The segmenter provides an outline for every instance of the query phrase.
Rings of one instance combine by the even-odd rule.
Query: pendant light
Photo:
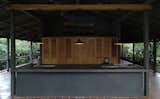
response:
[[[43,43],[40,39],[40,41],[34,42],[39,45],[45,44],[44,43],[44,41]],[[41,37],[42,39],[42,36]]]
[[[114,45],[120,46],[124,44],[122,43],[114,43]]]
[[[80,37],[79,37],[75,43],[75,45],[83,45],[84,43],[85,42],[81,41]],[[80,36],[80,30],[78,25],[77,24],[78,35]]]
[[[80,37],[75,43],[75,45],[83,45],[84,43],[84,42],[80,40]]]

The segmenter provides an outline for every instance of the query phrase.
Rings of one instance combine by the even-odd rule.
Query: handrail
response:
[[[17,59],[22,58],[26,58],[30,56],[28,55],[24,56],[21,56],[15,58]]]
[[[0,61],[7,61],[7,59],[0,59]]]
[[[16,64],[16,68],[24,66],[27,64],[31,64],[29,61],[29,55],[24,55],[26,56],[22,56],[16,57],[17,60],[21,60],[28,59],[23,62],[19,64]],[[0,59],[1,64],[0,65],[0,70],[2,70],[8,68],[8,59],[6,58],[4,59]],[[37,59],[35,58],[33,57],[33,59]]]

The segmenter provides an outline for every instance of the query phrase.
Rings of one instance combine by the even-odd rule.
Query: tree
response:
[[[16,63],[17,65],[20,64],[24,63],[29,62],[29,58],[28,57],[30,53],[30,42],[29,41],[21,40],[17,40],[16,38]],[[5,38],[0,38],[0,60],[1,58],[0,63],[0,68],[3,62],[4,63],[3,61],[2,63],[2,58],[4,62],[5,59],[7,59],[7,39]],[[40,48],[38,44],[34,43],[33,44],[33,55],[36,55],[38,50],[40,49],[38,48]],[[22,57],[23,56],[27,56],[23,58],[19,58],[17,57]]]

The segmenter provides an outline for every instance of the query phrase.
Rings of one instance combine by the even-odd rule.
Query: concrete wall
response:
[[[45,73],[47,72],[19,72],[17,73],[16,84],[16,95],[19,96],[107,96],[114,97],[112,96],[127,97],[135,97],[144,96],[143,79],[143,73],[141,72],[132,72],[118,73],[120,72],[114,73],[106,72],[84,73],[86,72],[80,73],[82,72],[77,73],[71,72],[73,73],[65,72],[60,72],[56,73],[52,72]]]

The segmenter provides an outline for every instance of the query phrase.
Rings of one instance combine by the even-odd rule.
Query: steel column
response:
[[[122,51],[121,49],[122,53],[122,58],[124,58],[124,54],[123,51],[124,53],[123,46],[123,42],[121,47]]]
[[[14,24],[14,11],[11,11],[10,14],[10,31],[11,45],[11,63],[10,61],[11,65],[11,96],[14,96],[15,94],[15,87],[16,89],[15,84],[15,71],[14,73],[15,65],[15,55],[16,57],[15,50],[15,37]]]
[[[134,55],[135,51],[135,43],[133,43],[133,52],[132,61],[136,60],[135,59],[135,53]]]
[[[33,47],[32,49],[33,45],[32,41],[30,41],[30,62],[32,65],[33,61]]]
[[[10,65],[10,40],[11,39],[7,38],[7,71],[9,71]]]
[[[154,74],[156,71],[156,67],[157,63],[156,65],[157,52],[157,43],[155,38],[153,41],[153,57],[154,61],[153,64],[153,68]]]
[[[40,44],[40,64],[42,64],[42,44]]]
[[[149,64],[149,48],[148,50],[149,44],[149,13],[148,12],[144,12],[144,62],[146,70],[146,85],[145,83],[146,87],[145,85],[146,92],[146,96],[149,96],[149,69],[150,71]]]

